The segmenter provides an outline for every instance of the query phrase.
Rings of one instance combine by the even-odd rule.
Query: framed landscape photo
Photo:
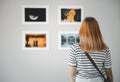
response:
[[[23,19],[23,24],[48,24],[49,20],[48,22],[48,15],[49,11],[48,10],[48,6],[45,5],[37,6],[32,5],[34,6],[30,5],[25,5],[27,6],[23,6],[22,10],[23,16],[22,15]]]
[[[58,45],[59,49],[65,49],[65,50],[70,48],[73,44],[78,43],[79,43],[79,35],[77,31],[61,31],[60,33],[59,31],[58,37],[59,41],[58,39]]]
[[[48,32],[42,31],[23,31],[23,49],[26,50],[48,50],[48,45],[49,47],[48,40],[49,40],[48,37]]]
[[[83,19],[83,7],[81,6],[59,6],[58,9],[58,24],[80,24]]]

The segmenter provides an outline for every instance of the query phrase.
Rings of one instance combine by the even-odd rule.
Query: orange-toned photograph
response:
[[[83,16],[83,9],[84,8],[75,6],[67,7],[69,6],[65,7],[67,6],[63,7],[59,7],[59,23],[64,24],[76,24],[77,22],[79,25],[82,20]]]
[[[26,42],[25,46],[28,47],[46,47],[46,34],[26,34],[25,37]]]
[[[24,32],[24,48],[28,49],[26,48],[31,49],[29,48],[34,49],[42,49],[47,48],[48,44],[47,41],[48,43],[47,38],[47,34],[46,33],[36,32],[31,33],[33,32]]]

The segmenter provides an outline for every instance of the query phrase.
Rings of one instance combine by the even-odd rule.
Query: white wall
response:
[[[84,17],[89,16],[93,16],[99,21],[101,30],[103,34],[104,39],[110,48],[111,49],[113,68],[114,79],[115,81],[113,82],[119,82],[120,80],[120,72],[119,70],[120,66],[119,61],[120,63],[119,54],[120,54],[119,49],[120,43],[119,45],[120,39],[119,37],[120,33],[120,4],[120,0],[0,0],[0,82],[70,82],[69,77],[69,67],[67,63],[68,51],[64,50],[59,50],[58,47],[58,35],[57,35],[59,31],[75,31],[79,30],[79,25],[58,25],[57,23],[58,11],[58,6],[64,6],[68,5],[68,6],[72,5],[78,6],[76,5],[83,6],[84,8]],[[22,22],[22,5],[48,5],[49,7],[49,24],[47,25],[23,25]],[[39,51],[22,50],[22,31],[48,31],[49,33],[49,50],[45,51],[43,51],[37,50]]]

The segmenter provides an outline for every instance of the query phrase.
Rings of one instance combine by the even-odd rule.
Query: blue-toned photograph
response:
[[[79,36],[80,35],[71,33],[69,34],[61,34],[61,47],[63,48],[67,48],[72,47],[70,46],[76,43],[79,43]]]

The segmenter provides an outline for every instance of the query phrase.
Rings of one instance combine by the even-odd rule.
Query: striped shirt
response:
[[[68,64],[71,66],[75,66],[77,68],[77,72],[76,77],[82,78],[85,79],[93,78],[97,77],[101,77],[101,76],[97,70],[93,65],[85,54],[80,47],[79,44],[75,44],[70,48],[69,55]],[[111,68],[111,57],[109,49],[105,49],[107,50],[103,50],[96,52],[89,52],[89,54],[96,64],[102,73],[105,74],[105,69],[103,68]]]

